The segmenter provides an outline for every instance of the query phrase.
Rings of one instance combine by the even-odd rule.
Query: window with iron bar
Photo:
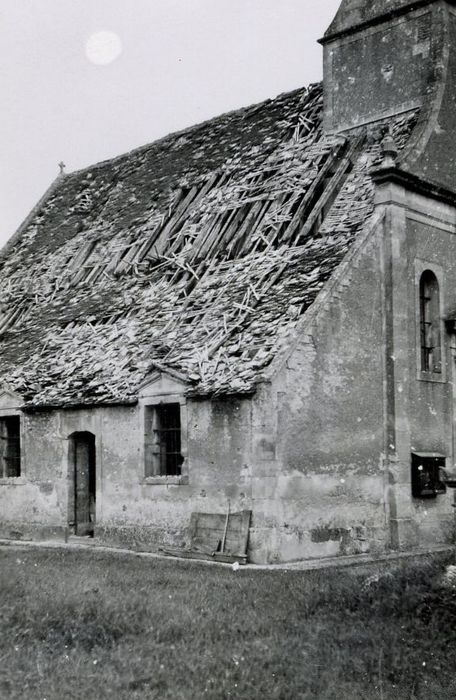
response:
[[[182,472],[182,464],[184,460],[181,451],[181,428],[180,407],[179,403],[165,403],[146,408],[146,438],[145,461],[145,476],[180,476]]]
[[[0,478],[16,478],[21,476],[21,456],[20,433],[20,416],[8,416],[0,418]]]

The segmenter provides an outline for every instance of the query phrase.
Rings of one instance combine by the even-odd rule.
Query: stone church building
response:
[[[454,516],[451,474],[455,463],[456,369],[456,2],[448,0],[344,0],[323,39],[324,80],[314,85],[220,117],[84,170],[60,175],[0,254],[0,538],[33,539],[92,537],[98,542],[149,550],[190,547],[196,513],[222,517],[248,513],[246,551],[249,561],[270,562],[429,547],[453,541]]]

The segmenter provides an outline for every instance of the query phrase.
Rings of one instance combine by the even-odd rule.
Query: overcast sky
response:
[[[0,139],[0,199],[1,211],[0,244],[6,242],[58,173],[58,162],[63,159],[69,172],[132,149],[168,133],[234,109],[322,79],[321,48],[316,42],[328,26],[339,5],[339,0],[0,0],[0,92],[2,99]],[[102,35],[103,30],[118,36],[121,44]]]

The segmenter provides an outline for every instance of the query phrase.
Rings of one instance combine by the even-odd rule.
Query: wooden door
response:
[[[74,447],[74,484],[75,506],[75,534],[81,536],[93,536],[95,524],[96,486],[95,441],[95,436],[90,433],[84,432],[73,435]]]

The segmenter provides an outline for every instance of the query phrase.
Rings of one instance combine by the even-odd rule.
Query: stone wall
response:
[[[64,537],[68,522],[73,518],[70,510],[73,469],[69,461],[69,438],[74,432],[87,431],[96,436],[96,471],[97,493],[95,533],[100,542],[150,549],[164,544],[187,545],[191,511],[225,513],[230,502],[231,511],[250,509],[250,400],[228,399],[218,401],[188,401],[186,405],[189,438],[186,448],[187,455],[188,483],[175,484],[165,479],[154,483],[144,477],[143,448],[144,439],[142,405],[131,407],[110,407],[27,414],[23,415],[22,476],[18,479],[9,479],[0,484],[0,536],[13,538]]]
[[[384,433],[383,418],[383,328],[381,256],[382,229],[374,234],[354,264],[347,266],[338,290],[332,295],[308,335],[302,335],[282,371],[273,382],[269,392],[265,386],[255,399],[253,428],[254,442],[252,491],[254,502],[254,516],[251,537],[252,557],[260,559],[281,560],[349,554],[384,549],[387,539],[382,462]]]
[[[410,483],[411,475],[410,458],[411,452],[439,453],[445,456],[447,468],[454,466],[454,362],[453,339],[446,331],[444,319],[456,306],[456,218],[454,208],[423,196],[407,193],[399,187],[385,185],[379,189],[378,199],[390,205],[391,273],[388,283],[394,322],[389,331],[388,343],[390,356],[389,384],[393,387],[387,404],[388,420],[391,427],[389,439],[389,499],[392,512],[392,536],[396,546],[402,547],[452,541],[454,534],[453,490],[434,499],[412,499]],[[427,377],[420,371],[419,277],[426,268],[432,270],[439,280],[441,309],[442,371],[441,376]]]

